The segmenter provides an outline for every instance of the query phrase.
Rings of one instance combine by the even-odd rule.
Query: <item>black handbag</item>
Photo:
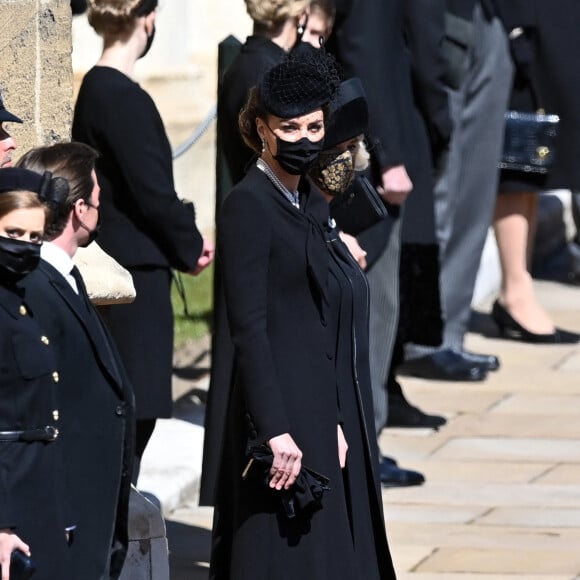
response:
[[[500,169],[546,174],[554,161],[556,152],[555,143],[558,133],[560,119],[558,115],[552,114],[520,112],[516,111],[507,111],[505,115],[505,123],[504,146],[502,156],[498,165]]]
[[[334,198],[330,204],[330,215],[336,222],[339,228],[346,233],[355,236],[387,217],[388,213],[384,202],[368,179],[363,175],[359,174],[355,178],[349,191]]]
[[[259,445],[250,448],[248,455],[249,460],[242,474],[242,478],[247,481],[257,481],[259,485],[266,487],[269,491],[279,496],[284,513],[290,520],[300,514],[308,514],[322,508],[323,493],[330,490],[328,478],[303,465],[296,480],[289,490],[273,490],[269,487],[271,466],[273,461],[273,454],[267,445]]]
[[[31,558],[19,550],[14,550],[11,555],[10,566],[10,580],[29,580],[36,571],[36,565]],[[0,567],[0,574],[1,572],[1,565]]]

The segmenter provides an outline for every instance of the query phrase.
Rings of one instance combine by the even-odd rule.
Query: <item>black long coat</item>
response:
[[[533,40],[535,44],[535,67],[545,111],[560,115],[560,131],[556,146],[556,157],[554,166],[550,171],[545,185],[547,189],[560,188],[580,189],[580,165],[577,160],[580,149],[580,103],[577,97],[580,90],[580,68],[578,61],[580,50],[580,39],[578,33],[580,21],[580,4],[572,0],[556,0],[549,2],[535,0],[529,3],[534,11],[535,25]]]
[[[298,211],[276,190],[260,170],[254,167],[225,200],[220,217],[218,245],[229,317],[236,351],[236,375],[234,383],[213,384],[206,415],[205,457],[214,458],[214,462],[204,463],[200,502],[215,504],[214,547],[210,577],[217,579],[267,580],[274,578],[316,577],[322,579],[351,579],[357,577],[347,508],[348,498],[338,460],[336,431],[340,416],[334,364],[335,344],[329,331],[330,312],[326,305],[329,255],[321,225],[329,214],[327,204],[318,192],[303,189],[304,211]],[[244,484],[241,477],[246,461],[246,444],[262,442],[288,431],[304,453],[303,463],[330,478],[332,490],[324,496],[323,508],[306,520],[300,517],[290,520],[281,515],[277,493]],[[356,437],[364,439],[360,428]]]
[[[408,6],[403,0],[350,0],[337,3],[337,23],[328,45],[344,68],[345,76],[357,76],[362,80],[369,108],[369,134],[372,145],[371,153],[375,174],[375,183],[379,181],[378,169],[404,164],[413,184],[413,190],[404,205],[402,231],[402,242],[410,247],[402,263],[401,284],[401,296],[413,291],[412,306],[407,307],[408,302],[402,303],[401,322],[406,326],[402,331],[403,339],[434,343],[440,342],[441,318],[438,296],[438,269],[433,200],[434,174],[427,127],[419,106],[428,106],[438,113],[429,117],[432,121],[429,128],[438,149],[448,139],[451,128],[447,110],[441,110],[441,95],[423,93],[424,102],[418,100],[413,89],[413,73],[411,55],[405,41],[405,15],[409,22],[418,22],[411,11],[433,10],[431,3],[414,2]],[[377,257],[385,250],[389,237],[389,219],[365,232],[360,241],[372,259]],[[432,56],[432,62],[424,64],[422,71],[430,71],[436,76],[440,65],[436,51],[422,51],[422,57]],[[435,34],[426,25],[421,33],[410,38],[426,41],[425,34]],[[421,272],[424,278],[419,281],[413,278],[415,272]],[[422,312],[422,318],[415,318],[417,312]]]
[[[85,580],[101,580],[110,568],[110,578],[118,578],[128,545],[127,516],[133,453],[134,404],[132,391],[113,343],[95,311],[90,315],[81,297],[76,294],[62,275],[48,263],[41,259],[40,266],[23,281],[28,301],[39,325],[55,343],[60,371],[59,388],[63,453],[65,457],[65,480],[73,523],[77,526],[70,552],[73,564],[73,577]]]
[[[96,66],[85,75],[77,99],[72,130],[73,138],[94,147],[101,155],[95,164],[101,188],[100,205],[102,221],[98,244],[133,274],[138,297],[134,303],[109,309],[107,319],[135,391],[138,418],[170,417],[172,408],[171,385],[173,341],[173,319],[169,292],[171,267],[184,272],[194,270],[202,250],[202,238],[196,226],[193,204],[180,201],[174,187],[171,148],[160,116],[151,97],[136,83],[116,69]],[[153,351],[156,356],[146,356]]]
[[[71,573],[65,528],[72,524],[67,515],[67,494],[61,477],[62,457],[62,439],[51,442],[0,442],[0,529],[11,528],[29,545],[37,567],[35,578],[42,580],[74,580],[75,576]],[[59,412],[59,386],[55,381],[58,371],[54,342],[40,328],[23,298],[24,294],[0,286],[0,431],[33,429],[51,425],[61,429],[60,421],[55,420],[54,412]]]

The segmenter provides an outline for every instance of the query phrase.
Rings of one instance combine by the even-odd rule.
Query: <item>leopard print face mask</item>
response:
[[[317,185],[325,192],[331,195],[338,195],[343,193],[348,190],[353,181],[355,176],[354,162],[351,151],[347,150],[339,154],[335,151],[321,152],[317,161],[310,171],[310,175]]]

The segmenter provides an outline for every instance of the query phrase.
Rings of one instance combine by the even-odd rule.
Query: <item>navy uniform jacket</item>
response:
[[[67,497],[61,477],[62,441],[58,438],[51,442],[0,442],[0,529],[11,528],[29,545],[38,570],[34,577],[40,580],[73,579],[69,567],[65,528],[75,522],[69,519],[67,509]],[[40,329],[22,292],[17,292],[0,285],[0,431],[29,430],[51,425],[61,429],[59,402],[60,373],[57,366],[54,340]]]
[[[55,342],[60,370],[59,388],[61,399],[61,438],[66,459],[65,472],[67,491],[72,514],[77,527],[71,553],[76,578],[86,580],[100,580],[105,577],[116,578],[120,572],[127,546],[127,514],[130,486],[133,437],[134,404],[132,392],[114,346],[93,307],[90,313],[80,295],[76,294],[62,275],[48,263],[41,259],[40,266],[23,281],[29,302],[41,327]]]

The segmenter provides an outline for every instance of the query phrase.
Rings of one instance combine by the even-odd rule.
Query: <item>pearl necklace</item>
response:
[[[293,206],[299,209],[300,207],[300,195],[299,191],[291,192],[280,180],[274,172],[262,158],[257,158],[256,165],[261,171],[265,173],[272,183],[288,200]]]

